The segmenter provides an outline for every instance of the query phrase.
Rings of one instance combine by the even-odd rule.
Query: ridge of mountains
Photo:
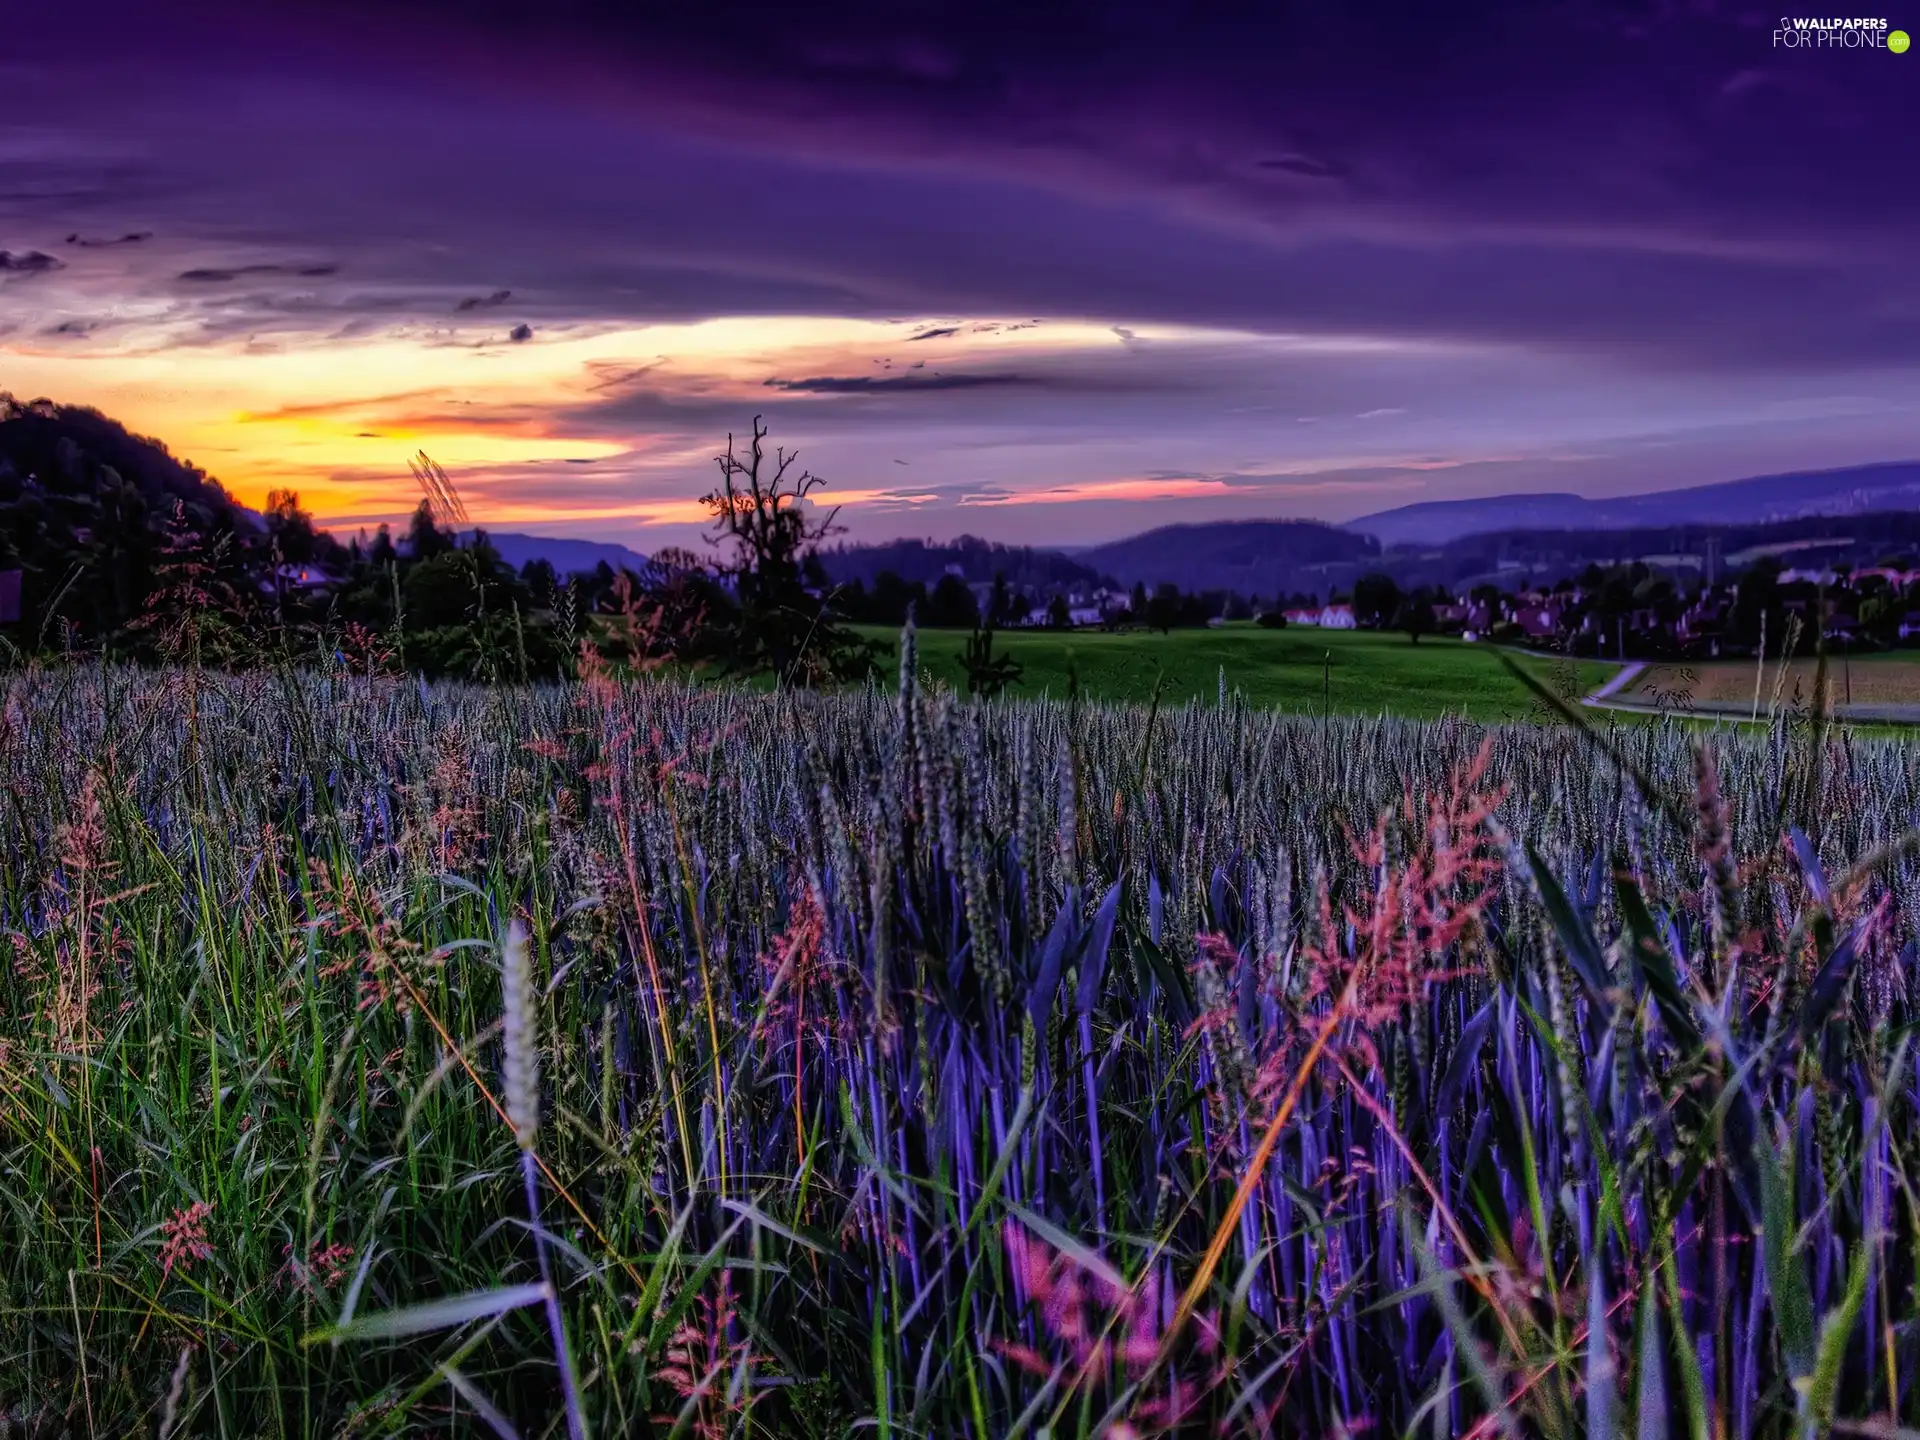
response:
[[[640,572],[648,561],[645,555],[623,544],[566,537],[550,537],[517,532],[505,532],[484,527],[489,541],[505,562],[517,569],[535,559],[545,559],[560,576],[593,571],[603,560],[617,572],[622,569]],[[459,532],[462,545],[471,538],[472,530]]]
[[[1165,525],[1121,540],[1067,549],[996,546],[967,536],[946,546],[917,540],[844,547],[824,557],[835,580],[870,579],[890,567],[904,579],[932,581],[950,569],[971,584],[991,582],[996,566],[1005,569],[1009,583],[1033,585],[1028,574],[1044,574],[1040,588],[1174,584],[1185,591],[1232,590],[1248,595],[1327,594],[1371,570],[1385,570],[1404,586],[1435,585],[1461,589],[1480,583],[1520,584],[1558,579],[1588,566],[1644,561],[1663,568],[1701,573],[1744,563],[1769,549],[1786,555],[1802,548],[1823,563],[1874,563],[1887,553],[1920,547],[1920,461],[1903,461],[1816,471],[1798,471],[1598,500],[1565,492],[1412,503],[1336,525],[1310,520],[1248,519]]]
[[[1633,495],[1593,499],[1570,493],[1525,493],[1472,499],[1419,502],[1346,521],[1342,528],[1376,537],[1383,545],[1436,544],[1494,531],[1593,528],[1618,529],[1723,523],[1754,524],[1821,516],[1907,509],[1920,506],[1920,461],[1902,461],[1815,471],[1796,471]]]
[[[1889,552],[1920,548],[1920,461],[1899,461],[1815,471],[1796,471],[1618,497],[1596,498],[1553,492],[1410,504],[1335,525],[1318,521],[1256,518],[1166,525],[1112,542],[1058,549],[993,546],[969,536],[945,546],[919,541],[845,547],[826,558],[836,580],[888,568],[887,559],[911,552],[917,570],[901,578],[930,580],[949,568],[972,584],[991,581],[994,563],[1014,554],[1052,555],[1088,573],[1060,576],[1060,583],[1093,584],[1095,575],[1120,588],[1173,584],[1186,591],[1227,590],[1264,597],[1347,588],[1368,570],[1384,570],[1402,584],[1465,588],[1475,584],[1550,581],[1586,568],[1640,560],[1669,569],[1702,572],[1744,563],[1762,552],[1805,549],[1824,563],[1873,563]]]

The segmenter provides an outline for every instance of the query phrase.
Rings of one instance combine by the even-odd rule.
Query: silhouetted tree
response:
[[[1147,624],[1165,633],[1182,622],[1184,607],[1184,598],[1176,585],[1164,583],[1156,588],[1152,596],[1146,602],[1144,618]]]
[[[544,557],[533,557],[521,566],[520,581],[537,604],[552,606],[559,591],[559,580],[552,562]]]
[[[1399,608],[1402,597],[1398,586],[1391,576],[1378,572],[1373,572],[1359,578],[1355,583],[1352,603],[1356,621],[1363,626],[1378,628],[1390,623]]]
[[[891,570],[882,570],[875,578],[872,592],[866,603],[865,618],[872,622],[896,628],[905,624],[909,609],[924,614],[927,602],[925,586],[919,582],[908,582]]]
[[[837,510],[818,515],[808,499],[825,481],[804,470],[793,473],[798,456],[782,447],[769,458],[764,447],[768,430],[756,415],[744,454],[730,435],[726,454],[716,457],[721,482],[702,499],[713,516],[714,538],[724,549],[719,571],[731,582],[737,609],[726,631],[723,652],[730,667],[743,672],[772,672],[785,682],[807,685],[863,677],[876,668],[873,648],[841,623],[826,595],[808,587],[807,563],[818,544],[841,530],[833,523]]]
[[[382,523],[378,528],[366,554],[365,562],[368,567],[379,570],[384,570],[397,563],[398,553],[394,545],[388,524]]]
[[[1393,628],[1405,631],[1411,642],[1416,644],[1422,635],[1432,633],[1436,625],[1435,608],[1423,592],[1403,599],[1393,619]]]
[[[922,612],[924,624],[929,628],[972,629],[980,624],[980,614],[978,604],[970,587],[958,577],[950,574],[942,576],[933,589]]]
[[[310,565],[320,558],[321,540],[310,515],[301,507],[297,493],[289,490],[274,490],[269,492],[264,515],[268,534],[282,562],[296,566]]]
[[[451,552],[456,548],[454,537],[440,528],[435,519],[430,503],[423,498],[412,516],[409,527],[407,545],[409,558],[417,562]]]

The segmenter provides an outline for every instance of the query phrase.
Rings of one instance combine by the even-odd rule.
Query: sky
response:
[[[972,533],[1017,543],[1088,544],[1176,521],[1292,516],[1338,520],[1417,501],[1555,490],[1604,495],[1920,455],[1920,50],[1779,43],[1793,12],[1714,0],[1526,0],[1484,5],[876,0],[647,6],[616,0],[249,0],[61,0],[9,18],[0,57],[0,390],[95,406],[206,469],[249,503],[283,487],[339,528],[404,517],[419,498],[406,458],[423,448],[450,471],[474,517],[496,528],[660,546],[697,535],[717,453],[756,416],[816,474],[852,540]],[[1865,15],[1920,34],[1920,0],[1876,0]]]

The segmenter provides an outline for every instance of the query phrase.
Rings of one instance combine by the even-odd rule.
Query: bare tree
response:
[[[871,646],[844,626],[832,609],[833,596],[814,552],[821,542],[844,529],[836,524],[837,508],[822,512],[808,500],[825,480],[797,466],[798,454],[781,446],[768,456],[766,424],[756,415],[744,453],[730,434],[726,454],[716,457],[721,482],[702,499],[713,515],[713,542],[727,549],[718,568],[731,582],[737,607],[726,651],[735,669],[774,672],[785,683],[808,685],[863,677],[875,664]]]

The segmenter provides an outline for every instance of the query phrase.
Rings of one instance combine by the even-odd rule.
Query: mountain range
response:
[[[1342,528],[1377,538],[1384,545],[1442,544],[1470,535],[1509,530],[1623,529],[1698,524],[1761,524],[1819,515],[1843,515],[1920,507],[1920,462],[1904,461],[1817,471],[1798,471],[1627,496],[1593,499],[1569,493],[1524,493],[1463,500],[1422,502],[1363,516],[1345,523]]]
[[[616,571],[624,569],[639,573],[646,564],[646,556],[622,544],[561,537],[551,537],[486,529],[487,539],[507,563],[517,570],[533,559],[545,559],[561,575],[583,573],[594,570],[602,560]],[[472,532],[462,532],[463,542]]]
[[[1370,514],[1336,525],[1304,520],[1254,519],[1167,525],[1103,544],[1052,547],[1007,545],[964,536],[949,542],[908,539],[837,547],[821,557],[835,581],[871,583],[882,570],[930,585],[950,570],[971,583],[987,583],[997,573],[1024,590],[1074,588],[1109,581],[1125,587],[1171,583],[1184,590],[1232,589],[1249,595],[1345,587],[1368,567],[1467,578],[1513,566],[1487,538],[1505,535],[1546,566],[1571,558],[1608,558],[1623,549],[1616,541],[1577,538],[1595,532],[1638,532],[1637,540],[1688,527],[1757,527],[1807,519],[1920,509],[1920,460],[1795,472],[1615,497],[1591,498],[1565,492],[1524,493],[1471,499],[1421,502]],[[563,573],[591,569],[603,558],[616,567],[639,568],[644,557],[623,545],[489,531],[494,543],[515,566],[540,555]],[[1747,541],[1730,535],[1721,553],[1730,556]]]

